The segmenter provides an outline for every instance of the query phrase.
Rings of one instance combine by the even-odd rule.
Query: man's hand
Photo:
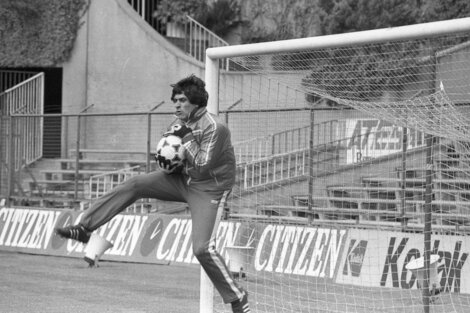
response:
[[[177,172],[181,169],[182,169],[182,166],[178,166],[177,164],[171,164],[171,161],[159,155],[156,155],[154,156],[157,163],[162,170],[168,174],[171,174]]]
[[[173,135],[181,138],[182,139],[187,136],[192,135],[192,129],[184,125],[176,124],[172,126],[171,126],[170,130],[164,133],[164,137],[165,136]]]

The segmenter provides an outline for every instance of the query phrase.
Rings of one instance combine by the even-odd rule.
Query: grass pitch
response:
[[[0,251],[0,313],[27,313],[31,312],[48,313],[99,313],[103,312],[128,313],[199,313],[200,270],[198,266],[181,265],[175,264],[165,265],[111,262],[101,262],[99,268],[90,268],[84,260],[77,258],[57,257]],[[424,313],[419,290],[409,290],[385,288],[365,288],[357,286],[337,285],[317,278],[301,279],[284,275],[253,273],[245,280],[240,280],[241,284],[250,292],[250,304],[253,313],[293,313],[328,313],[339,312],[369,313],[373,312],[394,313]],[[470,307],[470,295],[450,293],[445,293],[440,296],[435,303],[430,306],[429,313],[466,313]],[[223,305],[219,293],[214,292],[215,313],[230,312],[230,305]]]
[[[158,312],[181,313],[199,313],[199,270],[198,266],[161,265],[128,263],[110,262],[101,262],[99,268],[89,268],[87,263],[83,259],[24,254],[0,251],[0,312],[16,313],[41,312],[73,313],[124,312],[129,313]]]

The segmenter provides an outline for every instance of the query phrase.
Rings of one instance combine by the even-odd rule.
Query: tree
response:
[[[319,4],[322,10],[321,18],[323,34],[333,34],[374,29],[415,24],[418,20],[421,11],[422,1],[418,0],[339,0],[333,2],[326,0],[321,0]]]
[[[379,99],[385,90],[402,90],[405,85],[414,80],[417,73],[416,61],[421,52],[418,48],[419,42],[403,42],[401,43],[386,43],[378,45],[368,45],[338,49],[334,49],[318,52],[318,57],[313,60],[323,60],[314,62],[311,66],[312,72],[302,79],[302,83],[306,86],[322,86],[318,88],[332,96],[345,99],[369,101]],[[309,96],[307,100],[318,100],[314,97]]]
[[[161,0],[157,6],[157,10],[153,13],[157,20],[165,24],[169,22],[183,23],[186,22],[186,15],[188,15],[195,19],[199,21],[202,15],[203,17],[208,8],[207,1],[205,0]]]
[[[245,20],[244,30],[242,34],[242,42],[247,43],[264,42],[269,41],[298,38],[318,35],[318,6],[316,1],[308,0],[251,0],[249,1],[240,1],[243,19]]]
[[[232,29],[239,24],[241,20],[240,13],[240,7],[235,0],[217,0],[210,4],[208,9],[201,17],[200,22],[205,26],[216,34],[220,36],[224,36],[228,34]]]
[[[421,17],[419,22],[428,22],[461,18],[470,16],[470,2],[467,0],[449,0],[443,1],[433,0],[429,0],[423,8]]]
[[[407,83],[416,79],[418,64],[426,49],[434,51],[433,46],[452,45],[459,43],[467,38],[445,40],[436,40],[405,42],[390,44],[386,43],[379,45],[367,45],[359,47],[347,47],[340,50],[333,49],[325,52],[329,57],[312,59],[311,73],[303,78],[303,85],[308,86],[314,85],[333,96],[341,98],[351,98],[350,95],[354,95],[354,99],[368,101],[380,98],[385,90],[402,90]],[[466,0],[441,1],[433,0],[338,0],[334,1],[324,0],[319,0],[322,34],[332,34],[417,24],[417,23],[451,19],[470,15],[470,2]],[[307,100],[311,102],[317,99],[313,96],[308,96]]]
[[[335,0],[319,0],[320,15],[322,34],[332,34],[366,30],[400,26],[466,17],[470,16],[470,2],[467,0],[448,0],[444,1],[434,0]]]
[[[0,43],[0,65],[4,67],[54,66],[65,61],[70,57],[78,30],[81,26],[80,19],[82,15],[87,9],[87,0],[50,0],[46,1],[28,0],[0,0]]]

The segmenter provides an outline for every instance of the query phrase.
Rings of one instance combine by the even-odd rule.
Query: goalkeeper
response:
[[[164,135],[175,135],[181,138],[185,147],[185,157],[184,166],[172,168],[169,162],[161,157],[157,157],[157,162],[165,171],[156,171],[131,178],[94,202],[90,208],[86,210],[78,224],[56,229],[56,233],[62,237],[87,243],[93,231],[100,227],[137,200],[143,198],[154,198],[166,201],[186,202],[191,210],[193,253],[222,297],[225,303],[231,303],[233,312],[250,312],[246,291],[236,284],[221,255],[215,249],[215,236],[227,197],[235,183],[235,159],[229,129],[206,110],[208,95],[203,81],[192,74],[173,85],[171,99],[174,103],[176,120]]]

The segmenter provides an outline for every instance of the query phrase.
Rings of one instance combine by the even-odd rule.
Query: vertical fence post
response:
[[[74,188],[74,200],[77,200],[78,196],[78,180],[79,170],[80,150],[80,137],[81,125],[80,127],[81,121],[81,115],[80,113],[77,117],[77,128],[76,133],[75,160],[75,167]]]
[[[229,121],[229,114],[232,109],[239,104],[242,103],[242,99],[240,99],[236,101],[226,109],[225,114],[225,122],[228,127]]]
[[[6,150],[9,152],[8,157],[8,169],[7,192],[7,197],[6,202],[7,206],[10,206],[11,197],[13,192],[14,174],[14,157],[15,159],[14,150],[15,150],[14,143],[13,135],[14,127],[14,119],[11,115],[7,115],[9,120],[9,125],[8,144],[9,150]]]
[[[429,313],[430,296],[429,285],[429,271],[430,263],[431,245],[432,201],[432,181],[433,169],[432,171],[433,163],[432,151],[433,149],[433,136],[429,134],[426,134],[426,164],[425,201],[424,208],[425,212],[424,229],[424,282],[422,287],[423,297],[424,312]]]
[[[404,230],[406,226],[407,223],[405,218],[406,194],[406,168],[407,154],[406,156],[407,150],[408,140],[407,131],[408,131],[407,127],[402,127],[402,146],[401,169],[401,196],[400,194],[401,200],[401,220],[402,230]]]
[[[63,116],[63,128],[62,126],[63,132],[62,141],[61,156],[67,158],[69,157],[68,153],[69,141],[69,117],[67,116]]]
[[[184,52],[186,53],[190,52],[190,42],[191,38],[192,26],[190,21],[186,21],[184,24],[184,35],[185,33],[184,42]]]
[[[90,105],[86,107],[78,114],[77,119],[77,124],[76,141],[76,145],[75,149],[76,153],[75,160],[75,168],[74,187],[74,200],[78,200],[78,183],[79,179],[80,161],[80,143],[81,121],[81,117],[83,113],[84,113],[94,106],[94,104],[90,104]]]
[[[422,294],[423,292],[423,299],[424,313],[429,313],[430,307],[430,292],[429,287],[431,246],[432,218],[432,213],[433,171],[433,144],[434,138],[432,134],[426,134],[426,180],[425,184],[426,188],[425,193],[425,201],[424,208],[425,212],[424,223],[424,280]],[[430,72],[432,76],[430,80],[430,84],[428,92],[431,94],[435,92],[436,76],[436,52],[432,50],[430,61]],[[428,117],[432,119],[433,115]]]
[[[157,109],[166,102],[162,101],[159,103],[150,110],[147,115],[147,143],[146,152],[147,150],[146,157],[146,173],[150,173],[150,167],[151,141],[152,140],[151,129],[152,122],[151,121],[152,115],[151,113]]]
[[[146,153],[146,168],[145,173],[149,173],[150,171],[150,162],[151,144],[151,114],[150,111],[147,115],[147,134]]]
[[[314,174],[313,165],[314,141],[314,137],[315,133],[314,128],[314,110],[312,107],[310,110],[310,125],[309,148],[309,156],[308,160],[309,164],[308,190],[308,196],[309,194],[308,203],[308,208],[309,212],[313,212],[313,178]],[[308,220],[310,224],[313,220],[313,213],[308,215]]]

